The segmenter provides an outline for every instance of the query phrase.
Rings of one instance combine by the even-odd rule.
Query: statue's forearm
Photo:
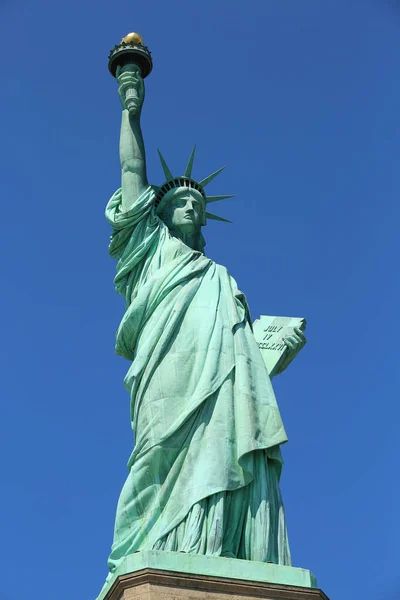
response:
[[[127,209],[141,195],[148,185],[146,171],[146,161],[144,145],[140,124],[140,115],[131,116],[126,108],[122,112],[122,117],[120,139],[120,158],[122,173],[122,208]]]

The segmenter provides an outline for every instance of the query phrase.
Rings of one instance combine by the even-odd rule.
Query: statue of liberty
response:
[[[147,182],[145,152],[140,123],[140,116],[144,98],[144,84],[139,66],[130,64],[117,69],[122,115],[120,146],[122,184],[107,204],[106,216],[113,229],[109,251],[117,261],[116,290],[126,299],[126,310],[117,333],[116,352],[132,362],[124,381],[130,395],[130,415],[136,443],[128,463],[129,474],[118,501],[113,545],[108,564],[111,572],[115,572],[124,557],[140,550],[160,550],[236,558],[291,565],[284,510],[279,485],[282,464],[280,447],[287,439],[268,373],[254,337],[246,298],[226,269],[205,255],[202,229],[209,219],[225,220],[208,212],[208,204],[230,196],[206,196],[205,187],[220,171],[198,181],[192,177],[194,150],[182,176],[174,177],[160,153],[166,181],[160,188]],[[292,353],[297,353],[306,340],[300,330],[285,341]],[[126,92],[135,89],[134,98]]]

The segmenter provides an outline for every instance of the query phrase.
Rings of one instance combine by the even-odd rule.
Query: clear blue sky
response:
[[[108,50],[128,31],[139,31],[154,54],[154,71],[148,79],[143,124],[151,183],[163,183],[156,148],[161,147],[174,173],[180,174],[195,142],[198,150],[193,176],[201,178],[225,163],[228,167],[209,189],[214,193],[235,193],[236,198],[218,206],[220,215],[233,219],[234,225],[212,223],[206,227],[207,255],[228,268],[248,297],[254,319],[261,314],[307,316],[308,346],[274,385],[288,434],[282,483],[294,564],[311,569],[331,600],[395,600],[400,598],[399,355],[399,314],[400,2],[380,0],[235,0],[104,2],[2,0],[0,5],[2,69],[1,118],[2,278],[2,385],[0,517],[2,578],[0,600],[28,598],[64,600],[95,598],[104,581],[118,495],[126,475],[126,463],[132,447],[127,394],[121,383],[129,363],[114,355],[114,335],[125,306],[113,289],[114,263],[107,253],[109,228],[103,216],[105,204],[119,183],[118,143],[120,112],[116,83],[107,71]]]

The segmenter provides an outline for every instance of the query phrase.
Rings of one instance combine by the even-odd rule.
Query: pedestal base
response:
[[[304,569],[234,559],[158,551],[136,553],[126,557],[115,575],[104,586],[97,600],[258,600],[262,597],[266,600],[328,600],[327,596],[317,588],[315,579],[310,572]]]

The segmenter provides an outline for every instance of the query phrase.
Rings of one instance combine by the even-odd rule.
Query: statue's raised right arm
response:
[[[145,94],[144,83],[139,67],[133,64],[117,68],[117,80],[120,86],[118,91],[123,109],[122,116],[120,138],[120,158],[122,174],[122,210],[127,210],[140,196],[148,186],[146,170],[146,161],[144,145],[140,124],[140,116]],[[135,88],[137,96],[133,110],[131,105],[130,112],[126,107],[126,91]]]

